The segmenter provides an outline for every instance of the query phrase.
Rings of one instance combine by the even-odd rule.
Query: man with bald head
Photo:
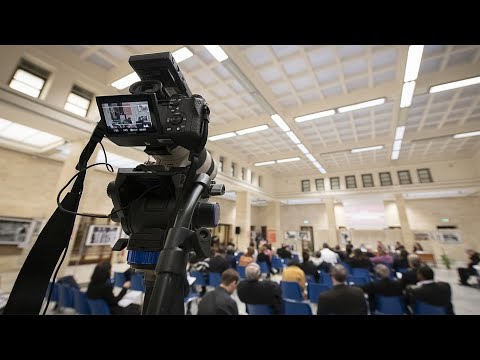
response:
[[[270,280],[259,281],[261,276],[260,266],[256,263],[251,263],[245,267],[245,275],[246,279],[240,282],[237,288],[237,293],[240,300],[247,304],[264,304],[272,306],[274,314],[280,314],[282,305],[282,294],[280,285]]]

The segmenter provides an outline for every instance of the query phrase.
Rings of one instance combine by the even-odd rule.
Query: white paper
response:
[[[142,291],[128,290],[124,297],[118,302],[118,305],[122,307],[126,307],[131,304],[133,303],[141,305],[143,292]]]
[[[187,274],[187,280],[190,286],[195,282],[196,278],[197,277],[193,277]]]

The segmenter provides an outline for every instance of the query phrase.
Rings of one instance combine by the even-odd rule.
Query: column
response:
[[[326,199],[325,206],[327,214],[328,226],[328,242],[329,246],[333,247],[339,244],[337,234],[337,227],[335,214],[334,209],[334,200],[332,199]]]
[[[406,249],[409,250],[413,248],[413,235],[409,223],[406,211],[405,202],[402,194],[395,194],[395,198],[402,234],[403,239],[403,243]]]
[[[237,247],[240,251],[244,251],[248,246],[250,242],[251,211],[251,197],[249,192],[245,191],[238,191],[236,194],[236,226],[240,226],[240,234],[236,235]]]
[[[267,237],[269,230],[274,230],[276,237],[276,243],[273,245],[278,248],[281,244],[282,235],[281,231],[280,212],[280,201],[269,201],[267,205],[267,217],[266,221],[267,231]]]

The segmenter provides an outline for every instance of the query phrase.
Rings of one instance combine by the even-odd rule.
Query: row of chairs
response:
[[[141,274],[142,273],[133,273],[130,279],[131,283],[131,285],[130,289],[132,290],[145,292],[144,286],[143,283],[143,278]],[[126,282],[126,278],[124,273],[120,272],[114,272],[113,281],[114,286],[117,287],[123,287],[124,283]]]

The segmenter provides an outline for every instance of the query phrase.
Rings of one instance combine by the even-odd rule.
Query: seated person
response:
[[[393,268],[398,271],[398,269],[405,269],[409,267],[408,261],[408,257],[409,253],[405,249],[401,249],[403,250],[400,250],[400,254],[394,257],[393,264]]]
[[[331,276],[333,284],[333,288],[320,294],[318,302],[317,315],[368,315],[367,303],[362,289],[355,286],[349,286],[345,284],[347,275],[347,271],[343,265],[338,264],[332,267]]]
[[[92,275],[87,291],[87,297],[90,299],[102,299],[106,301],[112,315],[140,315],[141,311],[140,305],[136,304],[131,304],[126,307],[119,306],[118,303],[124,296],[130,287],[130,281],[125,282],[121,291],[117,296],[114,296],[113,291],[113,286],[111,283],[111,264],[108,262],[102,262],[96,266]]]
[[[238,315],[238,309],[236,301],[230,297],[236,289],[239,279],[239,275],[234,269],[228,269],[222,273],[221,282],[220,286],[204,295],[198,306],[198,315]]]
[[[330,249],[327,243],[324,243],[321,252],[321,254],[323,261],[331,264],[334,265],[338,263],[340,259],[338,254]]]
[[[418,255],[414,254],[411,254],[407,257],[409,265],[409,269],[406,273],[402,275],[402,279],[401,280],[404,288],[408,287],[407,286],[416,284],[418,281],[417,276],[417,272],[418,268],[422,265],[422,263]]]
[[[445,282],[434,282],[434,272],[428,265],[422,265],[417,269],[418,284],[408,287],[406,292],[407,298],[407,302],[412,308],[417,300],[430,305],[436,306],[445,307],[448,315],[454,315],[453,306],[451,302],[451,297],[452,295],[450,285]]]
[[[390,279],[390,269],[386,265],[382,264],[377,264],[374,269],[378,279],[374,281],[362,286],[362,288],[369,298],[369,303],[371,312],[373,313],[375,309],[375,296],[401,296],[403,299],[403,285],[401,281]]]
[[[457,268],[460,280],[460,284],[469,286],[468,280],[470,276],[474,276],[479,274],[478,273],[477,271],[474,267],[474,265],[478,265],[480,261],[480,257],[478,253],[471,249],[467,249],[466,252],[469,258],[466,268]]]
[[[417,242],[416,244],[415,242],[413,249],[413,253],[417,252],[418,251],[422,252],[423,251],[423,247]]]
[[[361,249],[358,248],[353,250],[353,256],[347,259],[346,258],[346,263],[352,268],[358,268],[371,269],[372,265],[369,258],[363,253]]]
[[[377,256],[370,258],[370,261],[374,264],[382,263],[383,264],[390,266],[392,266],[393,262],[393,260],[392,256],[386,253],[383,249],[379,248]]]
[[[300,266],[303,271],[304,271],[305,275],[310,275],[314,277],[315,281],[315,282],[319,283],[319,278],[318,267],[311,261],[310,260],[310,256],[308,252],[309,251],[303,251],[302,255],[303,259],[303,263]]]
[[[218,273],[222,273],[229,268],[229,264],[225,258],[225,251],[223,247],[218,247],[210,258],[209,261],[209,271],[212,272]]]
[[[246,266],[252,262],[254,262],[254,258],[253,256],[255,251],[253,247],[249,246],[247,250],[247,253],[242,255],[239,260],[239,266]]]
[[[260,266],[256,263],[253,262],[246,266],[245,273],[246,279],[242,281],[238,284],[237,291],[239,299],[246,304],[264,304],[272,306],[274,314],[280,314],[282,306],[282,293],[280,285],[270,280],[259,281],[261,274]]]
[[[228,245],[225,257],[225,259],[227,262],[229,268],[237,269],[236,268],[236,260],[234,250],[234,246],[230,245]]]
[[[305,298],[306,298],[306,280],[304,271],[301,269],[300,264],[298,259],[294,258],[289,260],[287,268],[284,269],[282,275],[282,281],[291,282],[297,282],[299,285]]]
[[[261,245],[259,248],[259,252],[257,256],[256,262],[258,263],[262,262],[266,263],[267,266],[269,270],[269,272],[266,277],[270,277],[270,274],[274,274],[277,273],[273,271],[272,264],[271,260],[267,253],[267,248],[265,245]]]

